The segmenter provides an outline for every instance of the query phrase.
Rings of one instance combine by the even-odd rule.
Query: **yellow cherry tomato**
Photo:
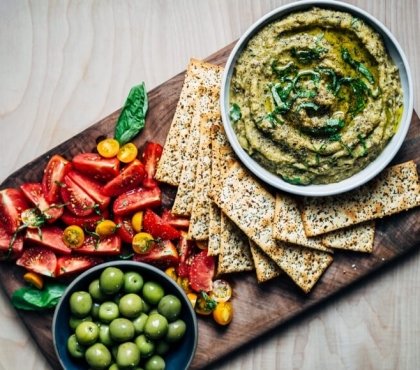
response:
[[[213,281],[212,287],[212,291],[210,293],[210,297],[214,299],[217,302],[225,302],[229,300],[231,298],[232,294],[232,289],[229,283],[225,280],[221,279],[216,279],[218,280]]]
[[[197,298],[196,303],[194,308],[196,313],[200,314],[201,315],[207,315],[205,316],[211,315],[213,311],[217,305],[215,301],[209,297],[206,293],[202,292],[200,296]]]
[[[120,147],[120,148],[118,152],[117,157],[121,162],[125,163],[129,163],[133,161],[137,157],[138,151],[137,147],[132,143],[128,143]]]
[[[220,325],[224,325],[223,326],[227,325],[232,321],[233,317],[233,307],[231,302],[218,302],[216,307],[213,312],[213,317],[216,322]]]
[[[23,275],[24,280],[34,286],[38,289],[42,289],[44,285],[44,282],[42,278],[39,274],[33,272],[29,272]]]
[[[100,155],[105,158],[111,158],[115,157],[118,153],[120,149],[120,146],[118,141],[114,139],[110,138],[108,138],[101,141],[97,144],[97,150]]]
[[[131,221],[134,231],[139,232],[142,230],[143,226],[143,211],[139,211],[134,214]]]
[[[140,233],[135,234],[132,241],[132,247],[135,253],[142,254],[148,252],[152,246],[154,240],[152,235],[148,233],[144,232],[140,232]]]
[[[117,229],[117,227],[116,223],[111,220],[103,220],[98,223],[95,229],[95,232],[101,237],[107,237],[113,234],[114,234]]]
[[[85,239],[85,237],[84,232],[82,228],[76,225],[72,225],[67,227],[64,231],[62,238],[64,243],[70,248],[77,248],[81,247]]]
[[[177,280],[178,285],[187,293],[191,292],[190,286],[189,285],[189,281],[187,277],[178,277]]]
[[[195,308],[197,300],[197,294],[193,293],[187,293],[187,296],[193,308]]]
[[[175,281],[177,281],[178,276],[177,275],[175,268],[176,267],[170,267],[166,269],[165,272],[169,277]]]
[[[204,250],[208,248],[208,242],[206,241],[197,241],[195,242],[197,247],[202,250]]]

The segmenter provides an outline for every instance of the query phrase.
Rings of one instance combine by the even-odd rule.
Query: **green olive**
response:
[[[86,316],[90,313],[92,305],[92,298],[88,292],[84,291],[78,291],[71,294],[70,299],[70,308],[71,312],[74,316],[82,318]]]
[[[79,359],[84,357],[86,349],[78,342],[75,334],[72,334],[68,339],[67,343],[67,347],[68,351],[72,357]]]

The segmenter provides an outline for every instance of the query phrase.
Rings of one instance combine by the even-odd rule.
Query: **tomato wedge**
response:
[[[151,189],[147,189],[139,188],[129,191],[118,196],[114,202],[113,207],[113,211],[115,215],[121,216],[133,213],[136,211],[148,208],[152,208],[161,205],[161,200],[162,198],[161,191],[158,187]]]
[[[76,249],[78,254],[101,255],[116,255],[120,254],[121,248],[121,238],[117,235],[113,235],[106,238],[95,238],[92,236],[87,236],[82,246]]]
[[[117,230],[117,234],[119,235],[123,242],[131,244],[134,236],[136,232],[133,228],[131,220],[131,216],[115,216],[114,219],[115,223],[119,226]]]
[[[64,178],[64,184],[61,188],[61,195],[64,202],[68,210],[77,216],[87,216],[91,214],[95,206],[95,201],[79,186],[67,175]]]
[[[42,186],[45,198],[50,204],[59,202],[60,193],[59,195],[60,185],[68,168],[67,166],[69,162],[66,159],[59,155],[53,155],[45,167],[42,182]]]
[[[16,259],[22,254],[23,248],[23,238],[21,235],[17,235],[12,245],[11,244],[13,236],[7,232],[5,228],[0,224],[0,260],[12,259]],[[9,252],[9,248],[11,249]]]
[[[84,256],[62,256],[57,259],[57,262],[55,274],[56,277],[60,277],[66,275],[74,274],[77,272],[81,272],[101,263],[103,263],[103,259],[98,257]]]
[[[173,239],[177,239],[181,237],[181,233],[170,225],[170,224],[166,222],[160,217],[155,213],[147,208],[144,214],[143,225],[143,230],[151,234],[154,238],[167,239],[171,240]]]
[[[147,142],[143,151],[142,160],[145,165],[147,176],[143,182],[143,186],[147,188],[152,188],[157,186],[158,182],[154,178],[156,172],[157,164],[162,154],[163,149],[161,145],[157,143],[151,142]]]
[[[102,188],[103,188],[102,184],[96,181],[91,179],[85,175],[73,170],[68,172],[67,176],[69,177],[91,197],[99,207],[101,210],[106,209],[110,202],[111,198],[109,196],[102,194]]]
[[[27,199],[42,213],[46,216],[47,222],[52,223],[56,221],[63,213],[63,207],[48,203],[45,197],[43,192],[41,183],[23,183],[20,187]]]
[[[179,241],[178,242],[177,247],[179,254],[179,263],[177,267],[177,272],[178,276],[183,277],[189,277],[190,263],[189,257],[191,253],[192,247],[191,243],[193,243],[187,239],[187,234],[185,231],[181,231],[181,237]]]
[[[121,173],[113,179],[108,182],[103,188],[103,194],[110,196],[117,196],[123,193],[136,188],[139,187],[145,177],[146,173],[144,165],[137,159],[136,159],[128,165],[122,169]]]
[[[43,275],[50,276],[54,276],[56,270],[57,262],[57,258],[53,251],[50,250],[50,249],[39,246],[31,246],[33,247],[26,248],[20,258],[16,262],[17,266],[21,266],[30,271],[38,273]]]
[[[195,255],[192,260],[190,268],[189,277],[190,284],[191,288],[197,292],[203,291],[208,292],[212,290],[212,283],[215,272],[215,257],[207,255],[207,250],[203,250]]]
[[[63,235],[63,230],[56,226],[44,226],[39,230],[35,228],[27,228],[24,240],[26,242],[30,242],[50,249],[56,252],[64,254],[71,254],[71,249],[67,247],[64,243],[62,239]]]
[[[7,188],[0,191],[0,222],[4,227],[7,233],[13,234],[22,223],[20,218],[21,212],[30,207],[24,195],[21,190],[12,188]]]
[[[165,267],[177,265],[179,260],[179,255],[177,250],[173,243],[169,240],[165,240],[158,243],[154,243],[153,247],[146,253],[140,254],[135,253],[133,257],[134,261],[149,263],[161,267]]]
[[[189,218],[177,216],[173,215],[170,210],[166,209],[165,209],[162,214],[162,220],[166,222],[172,226],[176,228],[188,229],[190,223]]]
[[[116,158],[104,158],[98,154],[94,153],[80,153],[73,158],[72,161],[73,166],[78,170],[86,174],[92,178],[101,181],[108,181],[113,178],[117,176],[119,172],[120,161]]]
[[[64,224],[69,225],[67,226],[75,225],[79,226],[83,229],[88,229],[86,230],[92,231],[95,229],[98,222],[109,217],[109,213],[106,209],[100,214],[93,213],[93,214],[86,216],[76,216],[72,213],[65,209],[61,218]]]

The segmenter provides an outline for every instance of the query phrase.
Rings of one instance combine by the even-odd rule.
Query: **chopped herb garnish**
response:
[[[240,120],[242,116],[241,110],[238,104],[234,103],[233,103],[230,108],[229,115],[230,118],[234,123]]]
[[[344,61],[350,65],[366,78],[369,82],[370,84],[374,84],[375,80],[372,74],[366,66],[362,63],[353,59],[350,54],[347,48],[342,48],[341,52],[342,58]]]

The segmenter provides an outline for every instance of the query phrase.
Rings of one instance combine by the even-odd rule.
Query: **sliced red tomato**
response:
[[[91,179],[85,175],[79,172],[73,170],[69,171],[67,175],[92,198],[101,210],[106,209],[110,202],[111,198],[109,196],[102,194],[102,188],[103,188],[102,184],[96,181]]]
[[[207,250],[203,250],[195,255],[192,260],[191,263],[189,275],[189,279],[191,288],[197,292],[203,291],[208,292],[212,290],[212,282],[214,277],[215,271],[215,260],[214,256],[207,256]]]
[[[89,256],[62,256],[57,259],[57,264],[55,274],[56,277],[73,274],[84,271],[94,266],[104,262],[102,258]]]
[[[51,204],[46,200],[43,192],[41,183],[23,183],[20,187],[24,194],[31,203],[42,213],[46,216],[48,222],[51,223],[55,222],[63,213],[63,208],[59,205]]]
[[[156,187],[158,183],[154,178],[156,172],[157,164],[162,154],[163,149],[161,145],[157,143],[151,142],[147,142],[143,151],[142,160],[145,165],[147,176],[143,182],[143,186],[147,188],[151,188]]]
[[[135,211],[142,210],[148,208],[152,208],[161,205],[162,195],[160,189],[157,187],[152,189],[148,189],[138,188],[127,192],[122,194],[115,199],[113,206],[113,210],[114,214],[120,216],[134,213]]]
[[[103,193],[109,196],[117,196],[128,191],[139,187],[145,177],[146,173],[144,165],[137,159],[136,159],[125,167],[122,170],[119,175],[114,178],[107,183],[103,188]]]
[[[86,238],[82,246],[76,249],[78,254],[86,254],[93,255],[91,254],[100,255],[116,255],[120,254],[121,248],[121,238],[117,235],[113,235],[106,238],[96,238],[90,235],[86,237]]]
[[[22,223],[20,218],[21,212],[30,207],[22,191],[18,189],[11,188],[7,188],[0,191],[0,222],[4,227],[9,234],[13,234],[16,230]]]
[[[96,227],[97,223],[103,219],[107,219],[109,216],[108,210],[104,210],[101,214],[92,213],[91,215],[85,216],[79,217],[81,216],[76,216],[72,213],[65,209],[62,216],[61,215],[61,219],[67,226],[75,225],[79,226],[83,229],[88,229],[86,230],[93,231]]]
[[[131,220],[131,216],[115,216],[114,219],[115,223],[119,226],[117,230],[117,234],[119,235],[123,242],[131,244],[134,236],[136,232],[133,228]]]
[[[54,276],[56,270],[57,262],[57,258],[54,252],[50,249],[39,246],[32,246],[25,249],[22,255],[16,262],[17,265],[26,268],[27,270],[48,276]]]
[[[158,243],[154,243],[152,248],[146,253],[140,254],[135,253],[132,260],[136,261],[148,263],[162,267],[174,266],[178,264],[179,260],[178,252],[176,248],[173,243],[169,240],[165,240]]]
[[[187,229],[189,228],[190,221],[189,218],[177,216],[172,214],[170,210],[166,209],[165,209],[162,214],[162,219],[166,222],[170,224],[172,226],[176,228]]]
[[[67,209],[77,216],[86,216],[91,215],[93,211],[96,203],[83,189],[72,180],[69,176],[65,175],[64,180],[63,178],[64,183],[61,189],[61,195],[63,200],[66,205]]]
[[[24,240],[25,242],[29,242],[49,248],[54,251],[59,253],[66,254],[70,254],[72,250],[64,244],[63,239],[63,231],[60,227],[54,226],[45,226],[39,229],[35,228],[27,228]]]
[[[60,198],[60,185],[68,168],[67,166],[69,162],[66,159],[59,155],[53,155],[47,164],[43,174],[42,185],[44,195],[47,202],[51,204],[59,202]]]
[[[189,258],[192,248],[192,242],[187,239],[187,234],[185,231],[181,231],[181,237],[178,242],[177,247],[179,254],[179,263],[177,267],[177,272],[178,276],[185,278],[185,277],[189,277],[190,263],[191,262]]]
[[[168,240],[177,239],[181,237],[181,233],[177,230],[155,213],[147,208],[144,214],[143,225],[143,230],[151,234],[155,239],[158,238],[165,240],[168,239]]]
[[[16,259],[22,254],[23,248],[23,238],[20,234],[16,235],[16,239],[12,242],[13,235],[9,234],[4,227],[0,223],[0,260],[12,259]],[[10,247],[10,252],[9,250]]]
[[[86,174],[92,178],[101,181],[108,181],[113,178],[117,176],[119,172],[120,161],[116,157],[112,158],[104,158],[98,154],[94,153],[80,153],[73,158],[72,161],[73,166],[78,170]]]

